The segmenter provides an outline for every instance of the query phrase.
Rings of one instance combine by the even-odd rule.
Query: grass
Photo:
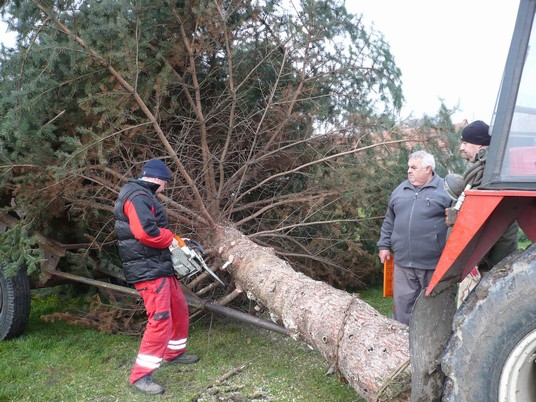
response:
[[[357,292],[362,299],[375,308],[382,314],[388,317],[392,317],[393,309],[393,299],[390,297],[387,298],[383,297],[383,287],[379,286],[371,287],[365,290],[360,290]]]
[[[48,314],[67,310],[79,306],[83,299],[62,300],[55,296],[33,299],[30,321],[25,333],[16,339],[0,342],[0,401],[144,401],[148,400],[175,401],[339,401],[343,402],[362,401],[351,387],[335,376],[327,375],[329,365],[320,354],[301,343],[279,334],[234,321],[224,320],[216,316],[191,323],[189,339],[189,352],[199,354],[202,360],[195,365],[162,367],[154,376],[155,380],[166,387],[166,394],[147,398],[128,385],[128,378],[139,344],[139,337],[105,334],[61,321],[47,322],[41,317]],[[360,293],[362,297],[384,314],[390,314],[391,299],[383,299],[377,288]],[[233,374],[223,381],[217,380],[227,374]]]

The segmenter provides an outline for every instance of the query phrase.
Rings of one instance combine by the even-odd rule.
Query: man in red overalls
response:
[[[129,382],[142,392],[149,394],[162,394],[166,389],[153,381],[152,374],[165,362],[172,364],[190,364],[199,361],[199,356],[185,354],[188,334],[189,320],[188,307],[173,268],[169,246],[178,242],[169,228],[167,216],[163,207],[156,197],[165,187],[171,176],[165,164],[160,159],[154,159],[147,162],[143,167],[140,179],[130,179],[120,192],[114,208],[115,229],[118,240],[119,253],[122,260],[126,280],[133,284],[143,299],[148,319],[147,324]]]

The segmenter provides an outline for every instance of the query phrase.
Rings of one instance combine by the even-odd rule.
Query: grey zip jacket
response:
[[[447,227],[445,223],[445,209],[451,206],[452,200],[445,191],[443,185],[444,179],[435,174],[433,180],[423,187],[415,187],[407,180],[401,183],[391,194],[381,231],[380,238],[377,244],[379,249],[390,249],[394,252],[395,263],[401,267],[432,270],[435,268],[446,242]]]

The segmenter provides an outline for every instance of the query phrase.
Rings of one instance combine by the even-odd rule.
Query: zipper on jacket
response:
[[[407,268],[412,268],[412,248],[411,233],[411,229],[413,222],[413,214],[416,202],[418,196],[418,192],[415,192],[414,194],[412,207],[411,209],[409,222],[408,235],[408,245],[409,245],[408,249],[409,259],[409,265],[411,265]]]

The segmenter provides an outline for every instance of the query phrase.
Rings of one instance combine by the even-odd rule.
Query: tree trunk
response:
[[[301,339],[321,353],[337,372],[347,380],[357,393],[368,401],[385,400],[406,400],[410,382],[408,327],[382,315],[357,296],[334,288],[323,282],[313,280],[306,276],[293,270],[290,265],[276,256],[272,249],[258,246],[234,228],[220,226],[214,233],[214,245],[219,256],[232,263],[228,268],[239,287],[245,291],[249,297],[267,308],[287,329],[293,338]]]

